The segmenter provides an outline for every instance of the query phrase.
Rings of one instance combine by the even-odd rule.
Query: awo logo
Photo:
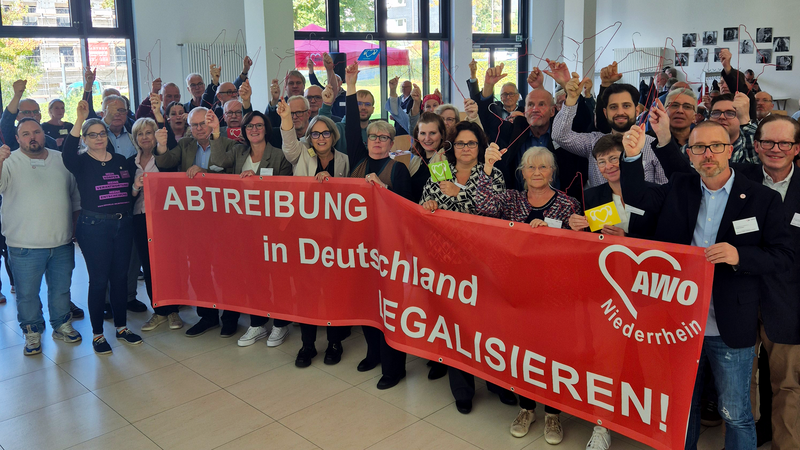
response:
[[[640,319],[639,309],[658,310],[656,303],[666,308],[674,305],[689,306],[695,303],[698,297],[699,289],[696,282],[685,277],[680,264],[672,255],[660,250],[647,250],[638,255],[626,246],[620,245],[612,245],[605,248],[599,256],[598,264],[602,274],[619,296],[623,304],[619,307],[612,297],[602,304],[601,309],[614,328],[621,330],[623,335],[650,344],[672,344],[702,335],[702,327],[695,319],[687,323],[681,321],[682,328],[668,330],[663,327],[657,328],[656,323],[665,317],[644,317]],[[622,254],[635,263],[638,269],[635,278],[622,281],[617,280],[610,273],[607,266],[608,259],[616,254]],[[624,311],[627,311],[633,320],[626,323]],[[619,263],[623,263],[623,257],[617,256]]]
[[[609,217],[613,215],[612,209],[610,205],[606,205],[606,206],[592,210],[590,214],[594,221],[599,222],[605,223]]]

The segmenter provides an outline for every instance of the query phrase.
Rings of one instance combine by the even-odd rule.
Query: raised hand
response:
[[[731,52],[727,48],[723,48],[720,53],[719,58],[724,70],[727,74],[731,69],[731,60],[732,56]]]
[[[159,95],[155,93],[151,93],[150,96],[151,105],[151,109],[155,116],[161,115],[161,106],[162,102],[160,97]]]
[[[411,92],[411,96],[414,101],[420,101],[420,103],[422,98],[421,91],[421,90],[419,86],[413,83],[413,87]]]
[[[162,86],[162,82],[161,78],[157,78],[152,82],[151,93],[157,94],[159,93]]]
[[[307,68],[309,72],[309,73],[313,73],[314,71],[315,62],[314,62],[312,57],[310,55],[307,60]]]
[[[280,93],[279,80],[277,79],[273,79],[270,86],[270,92],[272,99],[271,103],[273,104],[277,103],[280,98]]]
[[[292,124],[292,120],[290,104],[289,106],[283,98],[278,103],[276,111],[280,118],[281,118],[282,124],[288,124],[286,125]]]
[[[618,81],[622,78],[622,74],[618,73],[618,65],[616,61],[610,65],[601,69],[601,87],[608,87],[612,84]]]
[[[745,94],[741,92],[736,92],[734,95],[733,106],[737,113],[737,118],[739,119],[740,125],[744,125],[750,122],[750,101],[749,97]]]
[[[703,104],[706,110],[710,112],[711,108],[711,103],[712,99],[709,94],[705,94],[702,98]]]
[[[538,67],[534,67],[527,77],[527,81],[529,85],[533,90],[542,88],[543,82],[543,77],[542,73]]]
[[[359,71],[359,67],[357,61],[346,68],[346,80],[345,80],[349,88],[351,85],[355,87],[358,77]],[[348,93],[350,90],[348,88]]]
[[[87,66],[84,71],[84,92],[92,92],[93,84],[96,78],[96,69],[92,70],[91,68]]]
[[[396,75],[396,77],[390,79],[388,83],[389,83],[389,87],[390,97],[397,97],[397,89],[399,82],[400,77]]]
[[[565,106],[572,106],[576,104],[578,99],[580,96],[584,86],[581,82],[579,76],[576,72],[573,72],[571,79],[567,82],[565,86],[565,90],[567,95],[565,102]]]
[[[584,82],[583,95],[587,99],[592,97],[593,95],[593,82],[591,78],[587,77]]]
[[[219,133],[220,124],[219,120],[213,110],[208,110],[205,115],[205,123],[212,129],[212,133]]]
[[[496,162],[501,160],[502,156],[508,149],[503,149],[501,151],[496,143],[491,143],[486,150],[485,154],[485,158],[484,171],[486,175],[491,176],[492,170]]]
[[[332,71],[334,68],[334,63],[332,57],[326,52],[324,53],[323,54],[323,64],[327,72],[328,71]]]
[[[221,66],[215,65],[217,64],[214,64],[210,65],[210,73],[212,80],[212,84],[217,85],[219,84],[219,82],[221,74]]]
[[[241,85],[239,89],[239,96],[243,103],[247,102],[248,103],[250,102],[252,94],[252,88],[249,79],[244,81]]]
[[[646,140],[646,135],[644,130],[645,124],[631,126],[633,127],[626,131],[623,137],[623,146],[625,150],[625,157],[634,157],[640,154]]]
[[[478,106],[476,102],[469,98],[464,99],[464,109],[469,119],[474,120],[478,115]]]
[[[15,98],[16,97],[21,98],[23,94],[26,89],[27,84],[27,80],[16,80],[13,84],[13,89]]]
[[[76,120],[76,124],[78,123],[82,124],[88,117],[89,113],[89,109],[88,102],[84,100],[80,100],[78,104],[76,110],[77,117]]]
[[[470,62],[468,66],[470,71],[470,79],[477,79],[477,63],[473,58],[471,62]]]
[[[253,63],[252,59],[248,56],[245,56],[243,60],[243,68],[242,73],[247,74],[249,73],[250,67],[251,69]]]
[[[0,163],[4,161],[9,157],[10,157],[11,151],[9,146],[4,144],[0,147]]]
[[[504,67],[504,63],[502,63],[498,66],[492,67],[487,70],[485,75],[484,86],[484,90],[488,85],[492,91],[494,87],[499,81],[507,76],[507,74],[503,73]]]
[[[670,120],[668,115],[660,99],[657,99],[652,105],[648,120],[658,140],[658,145],[661,146],[667,145],[671,139]]]
[[[166,128],[160,128],[155,132],[155,136],[157,143],[157,145],[162,148],[166,148],[167,143],[168,139],[168,132]]]
[[[545,60],[548,64],[549,70],[545,70],[544,73],[548,75],[554,79],[560,86],[565,87],[567,82],[569,82],[570,78],[570,73],[566,64],[562,62],[554,61],[547,59]]]
[[[433,95],[438,96],[441,100],[442,96],[440,90],[437,88],[436,88],[433,93]]]
[[[335,95],[333,87],[329,84],[325,87],[325,88],[322,93],[322,99],[324,104],[327,105],[331,106],[333,103],[335,99]]]

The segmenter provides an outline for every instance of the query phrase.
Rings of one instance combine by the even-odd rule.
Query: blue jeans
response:
[[[42,333],[45,327],[41,301],[39,296],[43,275],[46,280],[48,288],[48,307],[51,325],[54,330],[70,319],[70,292],[72,273],[75,265],[74,258],[74,246],[71,242],[67,244],[53,248],[36,249],[9,247],[8,251],[12,262],[12,269],[14,273],[18,314],[18,320],[23,330],[27,332],[26,326],[31,326],[32,331]]]
[[[77,222],[76,237],[83,253],[89,277],[88,305],[93,334],[103,334],[103,318],[107,286],[110,282],[110,302],[116,328],[126,326],[127,303],[127,282],[133,238],[133,227],[131,215],[118,219],[102,219],[81,214]]]
[[[706,336],[703,345],[693,395],[685,448],[689,450],[696,450],[701,427],[700,402],[702,393],[704,372],[707,362],[714,376],[718,399],[718,412],[726,423],[725,448],[729,450],[755,450],[757,441],[754,418],[752,414],[749,389],[753,360],[755,353],[754,347],[749,347],[736,349],[728,347],[719,336]]]

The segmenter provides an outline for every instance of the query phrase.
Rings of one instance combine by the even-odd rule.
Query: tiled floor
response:
[[[91,333],[88,316],[73,323],[86,339],[74,346],[43,336],[43,355],[23,357],[23,337],[16,320],[16,308],[5,274],[2,270],[3,292],[10,300],[0,307],[0,449],[235,449],[265,448],[288,449],[550,449],[542,437],[543,419],[541,409],[527,437],[517,440],[507,431],[518,410],[502,404],[480,382],[472,413],[465,416],[456,411],[446,378],[429,382],[424,360],[409,356],[408,377],[392,390],[379,391],[375,388],[380,369],[361,374],[354,369],[365,353],[365,342],[358,327],[344,343],[345,352],[341,364],[327,367],[322,362],[326,341],[321,330],[317,344],[320,354],[309,369],[296,369],[292,363],[301,343],[299,329],[293,326],[287,342],[276,348],[267,348],[264,340],[251,347],[239,348],[235,340],[245,331],[249,318],[243,315],[237,337],[222,340],[216,331],[190,340],[183,331],[169,331],[166,324],[143,335],[143,346],[125,346],[112,337],[113,356],[95,356],[89,340]],[[590,423],[564,415],[563,425],[565,437],[558,449],[583,449],[592,432]],[[78,251],[72,291],[74,302],[85,308],[88,281],[83,261]],[[720,450],[724,445],[719,427],[703,431],[699,449]],[[649,448],[615,433],[612,439],[613,450],[632,450]],[[149,313],[129,313],[129,326],[137,331],[149,317]],[[193,324],[198,316],[189,308],[180,310],[185,323]],[[113,336],[113,326],[106,322],[106,336]],[[140,281],[139,299],[148,298]],[[46,300],[46,288],[43,284],[42,298]]]

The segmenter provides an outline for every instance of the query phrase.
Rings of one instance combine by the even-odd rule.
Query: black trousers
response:
[[[473,375],[455,368],[449,366],[448,371],[451,391],[455,400],[460,401],[470,401],[474,398],[475,392],[475,383]],[[520,395],[519,402],[521,408],[529,410],[533,410],[536,406],[536,402]],[[497,394],[504,393],[512,393],[510,391],[487,381],[486,383],[489,391]],[[561,411],[555,408],[545,405],[545,413],[554,414],[559,414]]]
[[[382,374],[391,378],[398,378],[405,375],[406,354],[391,347],[386,343],[384,335],[382,331],[373,327],[363,326],[362,328],[368,348],[367,351],[367,358],[373,360],[380,360],[382,367]]]
[[[349,334],[350,328],[349,326],[327,326],[327,339],[329,343],[340,343]],[[300,326],[303,346],[311,346],[313,347],[316,341],[318,327],[315,325],[301,323]]]
[[[137,214],[133,216],[134,236],[134,242],[143,271],[147,294],[151,301],[151,307],[153,300],[151,271],[149,255],[149,250],[146,225],[146,218],[144,214]],[[172,313],[178,313],[179,305],[171,305],[167,306],[152,307],[155,313],[162,316],[166,316]]]
[[[198,316],[203,320],[210,322],[219,323],[219,310],[214,308],[198,307],[196,308]],[[240,316],[239,312],[227,310],[222,310],[222,322],[223,326],[237,323]]]

